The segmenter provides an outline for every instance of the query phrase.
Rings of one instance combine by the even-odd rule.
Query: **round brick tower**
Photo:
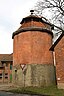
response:
[[[40,18],[40,17],[33,15],[33,13],[31,13],[31,15],[22,19],[20,28],[16,31],[14,32],[12,37],[13,39],[13,82],[19,85],[24,86],[46,86],[54,84],[55,80],[54,68],[53,61],[53,55],[51,51],[49,51],[49,47],[50,48],[52,44],[52,40],[53,34],[51,30],[51,25]]]

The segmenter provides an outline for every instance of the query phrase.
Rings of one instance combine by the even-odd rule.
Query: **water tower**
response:
[[[33,14],[33,10],[31,10],[31,15],[28,16],[22,19],[22,21],[20,23],[21,25],[18,30],[14,32],[12,37],[13,39],[13,83],[15,83],[22,86],[47,86],[51,85],[55,83],[55,77],[53,61],[53,53],[50,51],[49,50],[52,44],[52,40],[53,34],[51,30],[51,25],[43,20],[42,18],[37,16]]]

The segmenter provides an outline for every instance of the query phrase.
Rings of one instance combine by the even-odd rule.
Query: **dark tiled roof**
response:
[[[13,54],[4,54],[4,55],[1,61],[13,61]]]
[[[37,21],[41,21],[42,22],[43,21],[42,18],[35,15],[30,15],[26,17],[22,19],[23,20],[19,23],[22,24],[25,22],[23,21],[32,21],[30,20]]]
[[[40,22],[45,23],[51,26],[51,28],[54,27],[53,24],[52,24],[48,22],[47,23],[47,19],[43,17],[35,15],[30,15],[26,17],[22,19],[23,20],[19,23],[22,24],[25,22],[30,21],[36,21]]]
[[[8,61],[13,61],[13,53],[11,54],[0,54],[0,65],[0,67],[2,63],[1,62]]]
[[[28,16],[22,19],[23,20],[19,23],[22,25],[24,23],[34,21],[41,22],[46,24],[50,26],[52,30],[54,26],[53,25],[53,24],[47,22],[46,18],[39,16],[31,14],[31,15]],[[31,31],[37,31],[37,28],[34,28],[36,27],[32,28],[28,27],[30,28],[24,28],[20,27],[17,31],[13,32],[12,37],[13,40],[14,38],[14,36],[22,32]],[[38,29],[40,32],[39,28]],[[34,26],[30,26],[32,27]],[[44,19],[45,19],[45,20],[44,21]]]
[[[46,28],[38,27],[28,27],[26,28],[21,28],[13,33],[12,35],[12,39],[14,39],[14,36],[19,34],[20,33],[29,31],[33,32],[34,30],[34,32],[38,31],[42,32],[46,32],[52,35],[53,38],[53,34],[52,31]]]

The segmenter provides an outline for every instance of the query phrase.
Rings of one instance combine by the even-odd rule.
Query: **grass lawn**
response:
[[[45,88],[41,87],[39,88],[35,87],[31,87],[19,88],[11,90],[10,91],[14,93],[21,93],[24,94],[22,93],[33,94],[39,94],[43,95],[56,96],[64,96],[64,90],[60,89],[56,89],[58,88],[56,86],[53,86],[49,87],[43,87]]]

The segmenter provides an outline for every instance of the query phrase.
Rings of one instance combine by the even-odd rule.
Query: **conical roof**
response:
[[[44,20],[39,16],[33,14],[33,12],[30,13],[32,14],[22,19],[22,21],[20,23],[21,25],[18,30],[13,33],[12,38],[14,38],[14,36],[22,32],[31,31],[38,31],[36,30],[40,31],[44,31],[45,33],[45,31],[51,34],[52,36],[53,34],[51,31],[51,27],[52,25]],[[44,29],[42,25],[46,26],[44,27]],[[38,22],[38,24],[34,23],[37,22]],[[33,11],[33,10],[32,9],[32,11]],[[41,25],[41,26],[40,27],[40,25]],[[48,26],[48,27],[47,28],[47,26]]]

